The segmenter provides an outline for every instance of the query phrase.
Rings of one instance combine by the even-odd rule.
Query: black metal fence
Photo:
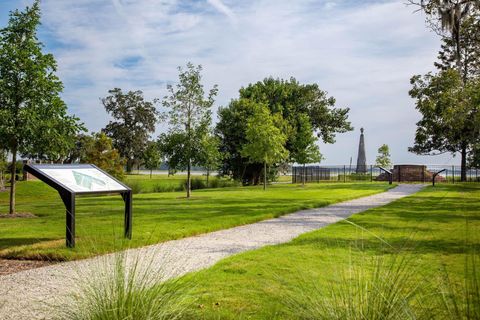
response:
[[[293,183],[302,183],[303,179],[307,182],[315,182],[330,181],[334,182],[369,181],[388,181],[388,174],[375,165],[369,165],[358,170],[356,166],[344,165],[322,165],[320,166],[292,166],[291,173]],[[461,181],[461,166],[443,165],[397,165],[392,167],[386,168],[392,172],[392,177],[394,182],[420,182],[431,183],[434,176],[437,183],[457,183]],[[467,168],[466,173],[466,182],[480,182],[480,168]]]

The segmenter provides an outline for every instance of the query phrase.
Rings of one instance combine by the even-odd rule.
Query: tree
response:
[[[263,187],[266,191],[267,177],[267,166],[287,158],[288,152],[284,146],[288,137],[280,130],[279,125],[283,120],[279,114],[272,115],[266,105],[258,104],[254,113],[247,121],[246,136],[247,142],[243,147],[241,152],[243,156],[248,158],[253,162],[258,162],[263,163],[263,171],[264,175],[263,180]]]
[[[109,91],[109,96],[101,100],[107,112],[112,115],[115,121],[110,121],[102,131],[106,133],[106,135],[112,139],[114,147],[119,151],[121,156],[126,159],[127,168],[127,172],[131,172],[135,162],[141,158],[147,146],[147,141],[149,140],[150,134],[154,132],[158,117],[158,113],[155,107],[156,100],[149,102],[144,99],[142,91],[130,91],[124,94],[120,88],[115,88]]]
[[[206,180],[207,188],[209,185],[209,180],[210,172],[219,168],[221,164],[222,159],[222,155],[219,150],[220,141],[218,137],[214,136],[212,133],[208,133],[203,136],[200,142],[201,143],[200,154],[200,165],[204,167],[207,171],[206,176]]]
[[[7,152],[3,150],[0,149],[0,191],[4,191],[5,189],[5,172],[7,169],[8,164],[7,159]]]
[[[451,40],[455,48],[454,53],[457,70],[461,75],[462,71],[462,29],[464,25],[463,22],[473,15],[478,14],[480,7],[480,2],[477,0],[409,0],[409,3],[419,6],[422,11],[426,14],[427,23],[431,29],[444,38],[450,37]]]
[[[304,114],[299,114],[298,119],[297,131],[292,142],[291,159],[297,163],[302,164],[303,166],[302,185],[305,185],[305,176],[306,172],[305,167],[307,163],[321,162],[322,156],[316,143],[317,139],[313,133],[312,126],[308,115]]]
[[[474,144],[468,158],[468,166],[472,168],[480,168],[480,142],[479,142],[475,144]]]
[[[37,28],[40,23],[40,12],[39,1],[35,1],[31,7],[27,7],[23,12],[16,10],[10,13],[9,20],[7,26],[0,30],[0,138],[1,148],[8,149],[12,157],[12,163],[16,163],[18,153],[34,155],[40,155],[51,158],[59,158],[70,148],[73,141],[72,136],[83,128],[76,117],[67,115],[67,108],[59,95],[63,88],[62,83],[55,74],[57,66],[53,55],[42,53],[43,46],[37,37]],[[10,213],[15,213],[15,166],[12,166],[10,196]]]
[[[425,76],[415,76],[410,80],[413,87],[409,93],[412,98],[416,99],[416,108],[421,113],[423,118],[417,124],[414,146],[408,150],[418,154],[430,154],[450,152],[454,154],[457,152],[461,152],[461,180],[466,181],[466,170],[467,152],[478,139],[480,123],[479,109],[480,103],[480,81],[470,82],[464,86],[460,75],[456,70],[450,69],[435,75],[430,73]]]
[[[301,84],[293,78],[286,80],[267,78],[264,80],[240,89],[238,99],[232,100],[228,106],[219,109],[219,120],[215,130],[221,141],[220,148],[221,152],[228,155],[224,160],[221,170],[223,174],[231,175],[235,179],[241,180],[245,183],[257,184],[263,167],[262,163],[253,163],[241,155],[242,146],[246,143],[246,122],[253,112],[253,106],[258,103],[265,104],[272,114],[279,114],[286,121],[282,131],[288,136],[285,146],[288,151],[292,151],[292,144],[298,131],[298,114],[304,114],[308,116],[312,127],[312,134],[315,133],[325,143],[335,143],[335,134],[352,130],[351,123],[347,121],[349,108],[335,108],[335,99],[319,88],[317,84]]]
[[[168,84],[167,88],[169,96],[164,96],[163,105],[168,111],[169,124],[171,125],[169,135],[175,139],[182,151],[177,153],[177,164],[187,169],[187,199],[191,194],[191,166],[199,163],[199,152],[202,138],[207,132],[211,122],[211,109],[218,91],[216,85],[211,89],[206,97],[203,84],[201,74],[202,66],[195,67],[192,63],[188,63],[185,71],[182,67],[178,67],[179,75],[179,83],[174,87]]]
[[[183,150],[185,149],[184,143],[186,140],[184,133],[180,132],[170,132],[168,133],[163,133],[159,135],[157,142],[158,147],[162,156],[164,157],[165,161],[169,168],[169,174],[178,170],[182,170],[186,168],[186,164],[184,162]]]
[[[150,170],[150,178],[152,178],[152,172],[154,169],[158,169],[161,163],[161,156],[158,145],[156,142],[150,141],[147,144],[147,146],[142,158],[143,162],[144,165],[146,169]]]
[[[67,158],[65,159],[65,163],[72,163],[81,162],[85,160],[88,149],[93,143],[95,133],[92,133],[92,135],[89,135],[81,133],[75,137],[75,141],[73,147],[68,154]]]
[[[460,63],[461,67],[461,74],[463,83],[466,84],[468,81],[478,79],[480,76],[480,15],[471,16],[463,21],[459,41],[461,55],[461,59]],[[434,63],[435,67],[443,71],[456,68],[456,58],[456,43],[449,37],[444,37],[442,40],[441,49],[438,56],[438,62]]]
[[[386,144],[382,144],[378,149],[378,154],[376,158],[376,162],[375,166],[386,168],[387,168],[391,167],[392,163],[390,156],[389,146]]]
[[[117,149],[114,150],[112,140],[102,132],[98,133],[92,133],[92,138],[85,146],[85,152],[81,159],[81,163],[88,163],[93,164],[110,174],[120,179],[124,178],[124,169],[125,161],[121,157]]]

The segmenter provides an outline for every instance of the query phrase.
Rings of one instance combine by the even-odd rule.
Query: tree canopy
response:
[[[288,157],[288,152],[284,147],[287,137],[280,129],[283,119],[279,113],[272,115],[269,109],[264,104],[257,104],[254,109],[254,113],[247,119],[246,130],[246,137],[247,143],[243,145],[241,152],[242,156],[249,159],[249,161],[264,164],[263,174],[263,179],[264,189],[266,189],[267,179],[267,166],[276,163],[280,162]]]
[[[305,115],[311,124],[312,136],[314,132],[324,143],[334,143],[336,134],[352,130],[351,124],[348,120],[349,108],[335,108],[335,99],[319,88],[317,84],[301,84],[293,78],[286,80],[267,78],[262,81],[240,89],[238,99],[233,99],[228,106],[219,109],[219,121],[216,127],[216,133],[220,138],[220,150],[227,155],[222,166],[222,172],[245,182],[257,183],[262,169],[262,163],[251,163],[240,153],[246,141],[246,126],[247,120],[254,112],[256,104],[264,104],[273,115],[278,115],[284,119],[283,126],[281,130],[286,136],[285,148],[294,156],[293,145],[298,140],[295,136],[299,131],[300,124],[298,120],[298,115]]]
[[[121,157],[118,151],[113,146],[112,140],[102,132],[98,133],[94,133],[88,138],[84,139],[85,143],[85,150],[82,154],[81,162],[93,164],[110,174],[120,179],[124,177],[124,169],[125,161]]]
[[[57,65],[53,55],[42,53],[43,46],[37,37],[37,28],[40,23],[40,12],[39,1],[35,1],[31,7],[27,7],[24,11],[11,11],[7,26],[0,31],[0,148],[8,149],[12,155],[12,160],[15,164],[18,152],[28,156],[59,161],[66,155],[73,145],[75,136],[79,131],[84,129],[78,118],[67,114],[67,107],[60,97],[63,86],[56,74]],[[12,166],[10,197],[10,213],[15,213],[15,166]]]
[[[462,170],[462,178],[465,173],[467,151],[478,141],[479,127],[479,103],[480,81],[470,82],[464,85],[460,74],[455,69],[449,69],[434,75],[430,73],[424,76],[414,76],[411,80],[412,88],[409,93],[412,98],[416,99],[416,107],[423,117],[417,124],[415,143],[409,150],[418,154],[431,154],[448,152],[452,153],[461,152]]]
[[[124,94],[120,88],[115,88],[109,91],[109,95],[101,100],[107,112],[113,116],[114,120],[109,122],[103,130],[107,136],[111,138],[114,146],[126,160],[127,166],[127,172],[131,172],[133,166],[135,162],[140,160],[147,146],[150,136],[155,130],[155,126],[157,122],[158,113],[155,107],[156,100],[152,102],[144,100],[143,91],[130,91]]]

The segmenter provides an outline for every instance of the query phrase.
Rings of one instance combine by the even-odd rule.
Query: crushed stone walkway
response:
[[[318,229],[346,218],[353,214],[384,205],[419,191],[425,185],[413,184],[403,184],[385,192],[320,208],[303,210],[277,218],[200,235],[141,248],[127,250],[127,255],[141,257],[141,260],[149,261],[149,265],[158,267],[164,278],[174,277],[211,266],[220,260],[231,255],[269,245],[273,245],[287,242],[304,233]],[[62,263],[50,266],[28,270],[0,277],[0,319],[55,319],[54,309],[64,308],[65,297],[74,292],[76,279],[88,270],[92,270],[100,265],[107,265],[112,262],[114,254],[84,260]]]

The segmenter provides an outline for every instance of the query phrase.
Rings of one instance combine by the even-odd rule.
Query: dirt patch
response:
[[[18,212],[14,214],[0,214],[0,219],[5,218],[36,218],[37,216],[31,213],[25,212]]]
[[[27,260],[16,260],[0,259],[0,276],[15,273],[22,271],[41,267],[54,264],[56,262],[50,261]]]

